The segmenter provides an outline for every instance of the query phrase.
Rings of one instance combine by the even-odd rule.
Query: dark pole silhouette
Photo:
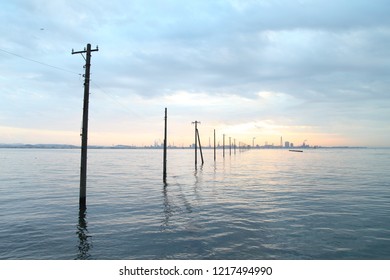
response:
[[[165,119],[164,132],[164,143],[163,160],[163,179],[164,183],[166,182],[167,170],[167,108],[165,108],[165,116],[164,121]]]
[[[216,132],[214,128],[214,161],[216,161]]]
[[[198,133],[197,128],[197,124],[201,122],[196,121],[191,123],[195,124],[195,136],[194,143],[195,147],[194,145],[195,149],[195,168],[197,165],[197,143],[198,139],[197,134]]]
[[[198,129],[196,129],[199,143],[200,153],[201,155],[202,164],[203,166],[204,162],[202,150],[201,144],[200,137]]]
[[[229,137],[229,154],[231,157],[231,152],[232,148],[231,143],[231,137]]]
[[[195,124],[195,143],[194,141],[195,149],[195,168],[197,168],[197,144],[199,141],[200,153],[201,153],[202,165],[204,164],[203,156],[202,152],[200,139],[199,132],[197,128],[197,124],[201,122],[197,121],[194,121],[196,122],[192,122],[192,124]]]
[[[223,157],[225,157],[225,134],[223,134]]]
[[[91,48],[91,44],[87,44],[87,48],[81,51],[74,52],[72,49],[72,54],[81,54],[86,53],[86,59],[85,72],[84,79],[85,77],[84,88],[84,93],[83,116],[83,123],[81,136],[82,138],[81,156],[80,179],[80,190],[79,209],[86,209],[86,192],[87,170],[87,157],[88,135],[88,118],[89,96],[90,74],[90,70],[91,52],[98,51],[98,47],[92,50]]]

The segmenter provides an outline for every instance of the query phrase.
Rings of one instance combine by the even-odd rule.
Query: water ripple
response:
[[[225,157],[212,162],[212,150],[204,150],[206,165],[194,171],[192,150],[170,150],[168,154],[168,176],[166,185],[162,181],[161,150],[92,150],[89,157],[87,199],[88,208],[86,213],[78,213],[79,150],[11,150],[3,149],[4,158],[0,164],[0,210],[3,214],[0,232],[0,259],[390,259],[390,171],[390,149],[342,150],[308,150],[303,153],[289,153],[283,150],[256,150]]]

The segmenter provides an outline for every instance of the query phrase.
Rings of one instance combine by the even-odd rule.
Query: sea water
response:
[[[205,163],[195,168],[193,150],[186,149],[168,150],[168,174],[165,184],[162,177],[162,149],[101,150],[89,149],[88,154],[87,206],[86,212],[79,212],[80,150],[73,149],[0,149],[0,259],[246,259],[390,259],[390,149],[305,149],[301,154],[282,149],[254,149],[243,152],[226,149],[224,158],[221,150],[217,150],[217,159],[214,163],[212,150],[203,150]]]

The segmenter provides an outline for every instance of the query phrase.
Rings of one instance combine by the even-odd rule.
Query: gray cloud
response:
[[[110,1],[82,1],[51,1],[35,0],[4,3],[0,12],[1,48],[78,73],[82,72],[83,58],[69,54],[72,49],[81,49],[89,42],[100,47],[100,51],[92,56],[92,79],[99,87],[92,89],[124,98],[136,96],[151,100],[181,92],[192,94],[203,93],[211,97],[239,96],[257,101],[259,92],[282,93],[300,102],[283,106],[283,110],[263,108],[262,112],[250,109],[239,115],[242,121],[263,118],[293,119],[295,123],[318,124],[329,127],[341,120],[347,122],[354,119],[372,125],[389,116],[385,109],[390,103],[389,97],[390,83],[388,76],[390,68],[390,20],[387,1],[233,1]],[[81,78],[76,75],[41,66],[0,53],[5,65],[0,70],[3,77],[1,95],[9,104],[26,94],[30,96],[25,103],[21,102],[15,110],[28,112],[48,110],[53,101],[64,100],[63,112],[71,118],[73,101],[80,96]],[[2,119],[12,122],[12,110],[8,104],[2,103]],[[35,119],[24,114],[20,119]],[[238,114],[239,108],[230,111]]]

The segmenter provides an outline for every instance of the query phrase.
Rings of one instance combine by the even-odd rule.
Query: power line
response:
[[[12,55],[28,61],[32,62],[48,67],[52,68],[65,72],[77,75],[82,75],[79,73],[77,73],[60,67],[52,65],[42,62],[32,59],[28,58],[18,54],[1,49],[0,50],[1,51],[10,55]]]
[[[17,54],[0,48],[0,52],[1,51],[7,54],[32,62],[48,67],[61,71],[65,72],[79,76],[82,76],[82,74],[78,73],[68,70],[67,69],[52,65],[36,60]],[[109,99],[118,104],[129,112],[134,115],[141,118],[143,117],[130,108],[122,102],[120,102],[114,98],[113,99],[113,95],[109,93],[98,84],[91,79],[90,78],[90,82],[94,84],[97,88],[99,88],[100,92],[104,95]],[[85,58],[81,52],[81,54],[85,61]]]
[[[145,119],[145,115],[141,115],[137,113],[132,109],[121,101],[120,101],[115,98],[114,99],[114,95],[110,93],[105,89],[104,89],[98,84],[91,79],[91,84],[93,84],[99,89],[98,91],[108,99],[122,107],[126,113],[130,113],[135,116],[142,119]]]

